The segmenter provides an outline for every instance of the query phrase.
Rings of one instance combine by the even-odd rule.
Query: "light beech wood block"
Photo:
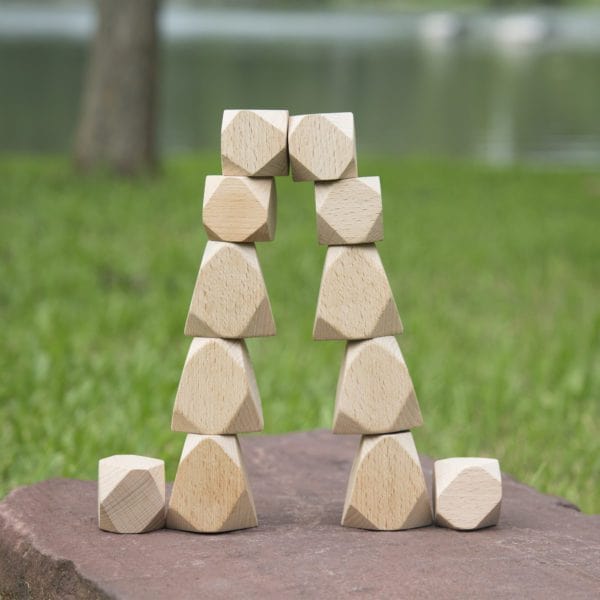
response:
[[[261,431],[264,425],[259,392],[251,362],[244,340],[228,340],[216,338],[194,338],[190,346],[181,377],[174,406],[171,427],[173,431],[204,434],[230,434]]]
[[[254,244],[238,244],[225,242],[209,241],[206,246],[196,282],[184,330],[185,335],[197,337],[243,338],[275,335],[276,330],[268,294]]]
[[[332,246],[328,247],[321,283],[313,332],[313,336],[315,340],[364,339],[398,334],[402,332],[402,325],[385,270],[375,244],[360,246]]]
[[[163,528],[165,520],[165,477],[164,462],[158,459],[133,455],[116,455],[99,460],[98,493],[98,523],[101,530],[119,533],[141,533]]]
[[[234,242],[251,242],[272,241],[275,235],[276,221],[276,190],[273,178],[255,178],[231,176],[206,176],[203,206],[203,223],[209,239]]]
[[[338,380],[333,425],[333,432],[341,434],[372,434],[403,431],[423,425],[422,417],[411,378],[404,359],[397,342],[393,336],[370,339],[365,341],[348,342]]]
[[[497,524],[500,514],[502,494],[501,473],[499,463],[495,458],[450,458],[436,461],[434,465],[434,507],[436,523],[441,526],[461,530],[473,530],[491,526]]]
[[[288,145],[293,181],[310,181],[333,180],[357,177],[356,148],[353,113],[327,113],[291,116],[289,120]]]
[[[330,182],[315,182],[315,192],[318,240],[321,245],[344,245],[369,243],[383,240],[382,198],[379,177],[359,177]]]
[[[167,528],[198,532],[222,532],[253,527],[257,525],[257,518],[253,500],[242,460],[240,445],[237,436],[210,436],[189,434],[186,439],[173,487],[167,514]]]
[[[272,176],[287,175],[289,171],[287,145],[287,135],[289,114],[287,110],[224,110],[221,133],[221,151],[222,171],[224,175],[259,176]]]
[[[415,528],[430,525],[432,520],[430,503],[423,473],[411,432],[398,433],[374,436],[363,436],[353,463],[348,486],[342,521],[343,526],[377,530],[398,530]]]

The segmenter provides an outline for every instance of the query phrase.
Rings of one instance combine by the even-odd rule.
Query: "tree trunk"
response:
[[[126,176],[153,169],[156,163],[155,144],[155,121],[158,37],[157,32],[158,0],[99,0],[99,20],[83,95],[81,115],[76,137],[74,161],[77,167],[85,170],[103,166]]]

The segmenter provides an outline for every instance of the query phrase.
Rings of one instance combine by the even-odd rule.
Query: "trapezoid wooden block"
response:
[[[206,246],[197,278],[184,330],[185,335],[197,337],[243,338],[275,335],[276,331],[267,290],[254,244],[238,244],[226,242],[209,241]]]
[[[287,144],[287,135],[289,115],[288,110],[224,110],[221,133],[221,153],[222,171],[224,175],[259,176],[272,176],[287,175],[289,170]]]
[[[315,182],[315,193],[318,240],[321,245],[342,245],[372,243],[383,239],[383,224],[381,191],[379,177],[359,177],[330,182]]]
[[[396,339],[392,335],[362,341],[348,342],[339,375],[333,424],[333,432],[340,434],[374,434],[407,430],[423,425],[421,413],[409,372]]]
[[[163,528],[165,520],[165,477],[164,462],[158,459],[133,455],[116,455],[99,460],[98,473],[98,525],[101,530],[119,533],[141,533]]]
[[[500,514],[502,494],[501,472],[498,459],[462,457],[439,460],[434,463],[433,491],[435,519],[438,525],[459,530],[473,530],[491,526],[497,524]]]
[[[374,244],[354,246],[332,246],[328,247],[323,271],[313,332],[313,336],[315,340],[364,339],[399,334],[403,329],[391,288],[378,252]]]
[[[203,223],[209,239],[233,242],[251,242],[272,241],[275,235],[276,223],[276,190],[273,178],[255,178],[232,176],[206,176],[203,205]]]
[[[288,145],[293,181],[311,181],[334,180],[357,177],[356,148],[353,113],[331,113],[291,116],[289,120]]]
[[[261,431],[264,425],[260,396],[250,358],[244,341],[213,338],[193,338],[188,352],[177,392],[173,411],[171,427],[173,431],[203,434],[230,434]]]
[[[236,436],[210,436],[189,434],[186,439],[175,479],[167,513],[167,528],[197,532],[214,533],[254,527],[258,524],[254,503],[243,464],[239,442]]]
[[[353,464],[348,486],[342,521],[343,526],[377,530],[400,530],[426,526],[432,523],[431,509],[424,477],[415,445],[410,431],[376,436],[362,436]]]

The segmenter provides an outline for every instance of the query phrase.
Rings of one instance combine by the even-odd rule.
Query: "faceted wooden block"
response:
[[[203,207],[203,223],[209,239],[234,242],[249,242],[272,241],[275,235],[276,221],[276,190],[273,178],[256,178],[229,176],[206,176]]]
[[[185,335],[197,337],[243,338],[275,335],[276,331],[268,295],[255,247],[251,244],[237,244],[225,242],[209,241],[206,246],[196,282],[184,331]]]
[[[167,528],[199,532],[221,532],[257,526],[256,511],[242,460],[240,445],[237,436],[209,436],[189,434],[186,439],[173,487],[167,514]]]
[[[424,477],[415,445],[410,431],[392,434],[362,437],[351,472],[343,514],[342,525],[350,527],[378,530],[393,530],[408,529],[430,525],[432,521],[431,509]]]
[[[158,459],[133,455],[115,455],[99,460],[98,495],[98,518],[99,528],[107,531],[121,533],[140,533],[162,528],[165,520],[165,481],[164,462]]]
[[[356,149],[353,113],[327,113],[291,116],[289,120],[288,145],[293,181],[310,181],[333,180],[357,177]]]
[[[321,283],[313,332],[313,336],[316,340],[339,339],[364,339],[397,334],[402,332],[402,325],[384,268],[375,244],[360,246],[332,246],[328,247]]]
[[[434,465],[434,507],[436,524],[446,527],[461,530],[474,530],[497,524],[500,513],[502,494],[501,472],[498,460],[487,458],[449,458],[436,461]]]
[[[319,182],[315,183],[318,240],[320,244],[333,245],[361,244],[379,241],[383,239],[382,201],[379,177],[363,177],[359,178],[342,179],[334,182]]]
[[[288,163],[287,140],[288,120],[289,114],[287,110],[224,110],[221,133],[221,149],[222,171],[224,175],[259,176],[272,176],[287,175],[289,170]]]
[[[264,425],[259,392],[247,348],[243,340],[227,340],[216,338],[194,338],[189,349],[179,384],[172,416],[172,430],[189,433],[212,434],[229,434],[260,431]]]
[[[409,372],[397,342],[393,336],[348,343],[339,376],[333,426],[333,432],[343,434],[371,434],[402,431],[421,426],[423,422],[419,406]]]

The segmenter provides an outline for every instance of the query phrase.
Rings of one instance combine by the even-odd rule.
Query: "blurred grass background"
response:
[[[600,414],[600,173],[582,169],[546,170],[525,167],[495,168],[452,161],[361,159],[361,174],[382,176],[386,238],[379,246],[406,330],[399,340],[414,380],[426,424],[414,433],[419,450],[434,456],[497,455],[505,471],[546,492],[564,496],[588,512],[600,512],[600,438],[597,433]],[[136,453],[164,457],[169,480],[173,478],[184,436],[170,431],[171,408],[189,340],[181,333],[205,240],[201,225],[201,198],[204,175],[220,172],[216,153],[167,160],[162,176],[127,182],[100,176],[76,178],[64,158],[0,158],[3,193],[0,211],[0,310],[4,343],[0,345],[0,432],[3,443],[0,455],[0,496],[14,486],[53,476],[95,478],[98,458],[115,453]],[[279,219],[276,241],[258,247],[279,332],[276,338],[250,340],[249,346],[261,390],[267,433],[330,427],[342,342],[311,342],[311,331],[325,249],[316,243],[312,185],[278,179]]]

